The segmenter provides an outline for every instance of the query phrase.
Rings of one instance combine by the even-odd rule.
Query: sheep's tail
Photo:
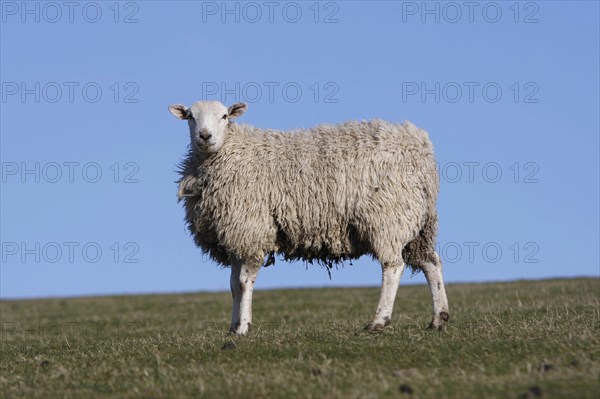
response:
[[[435,246],[438,227],[438,222],[437,213],[431,213],[426,216],[425,222],[417,237],[406,245],[402,251],[402,255],[405,263],[412,269],[413,273],[416,273],[421,270],[421,264],[424,262],[429,262],[436,263],[437,259],[435,251]]]

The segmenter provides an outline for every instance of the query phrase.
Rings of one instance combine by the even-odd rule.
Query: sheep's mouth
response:
[[[214,143],[210,141],[201,140],[200,138],[200,140],[196,140],[195,143],[196,146],[202,148],[208,148],[214,145]]]
[[[210,150],[214,147],[214,143],[201,141],[195,141],[194,146],[197,151],[204,152],[210,152]]]

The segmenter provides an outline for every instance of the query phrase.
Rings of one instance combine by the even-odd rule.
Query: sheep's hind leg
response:
[[[430,329],[441,329],[449,319],[449,309],[442,273],[442,264],[438,254],[434,253],[435,258],[434,262],[421,262],[419,265],[423,271],[428,283],[431,292],[433,305],[433,318],[429,326]]]
[[[391,262],[389,263],[382,263],[382,287],[376,313],[373,322],[366,326],[365,329],[369,331],[381,331],[384,327],[390,323],[395,299],[400,280],[406,265],[402,262]]]
[[[230,333],[241,335],[245,334],[251,329],[252,315],[252,297],[254,285],[260,265],[256,266],[246,262],[234,261],[231,266],[231,274],[230,283],[233,299],[233,303],[232,320],[230,329]]]

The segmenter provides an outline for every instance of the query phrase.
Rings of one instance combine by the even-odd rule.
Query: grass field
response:
[[[363,333],[362,328],[371,318],[378,299],[378,288],[256,291],[254,301],[254,329],[248,337],[227,337],[231,297],[229,293],[206,293],[179,295],[125,296],[0,302],[2,333],[0,357],[0,386],[2,398],[107,397],[275,397],[282,398],[299,397],[502,398],[600,398],[600,279],[575,279],[486,284],[448,285],[451,319],[445,331],[430,331],[425,329],[430,320],[430,297],[426,286],[400,286],[392,323],[384,333]]]

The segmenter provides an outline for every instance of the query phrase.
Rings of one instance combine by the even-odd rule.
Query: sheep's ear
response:
[[[179,104],[174,104],[169,106],[169,111],[176,117],[183,120],[188,119],[189,115],[189,111],[188,108],[183,105]]]
[[[232,118],[238,117],[242,115],[247,109],[247,104],[243,103],[235,103],[228,108],[229,117]]]

